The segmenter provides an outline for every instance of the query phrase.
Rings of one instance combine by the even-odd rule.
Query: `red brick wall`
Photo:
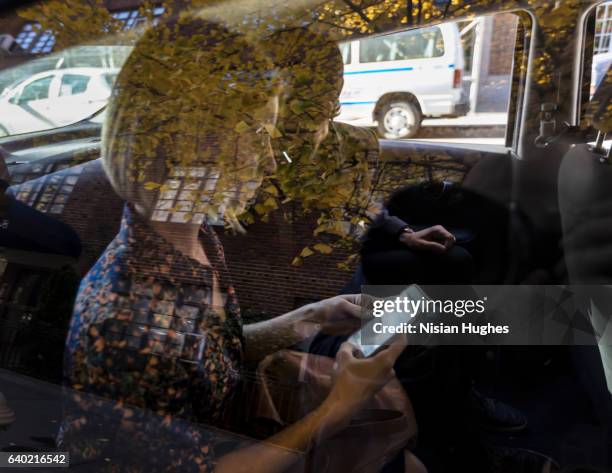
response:
[[[257,223],[248,227],[246,235],[232,235],[220,229],[219,235],[223,245],[227,262],[243,311],[265,312],[269,315],[278,315],[309,302],[336,295],[352,276],[351,272],[339,269],[336,265],[346,258],[350,253],[339,249],[328,255],[316,254],[304,259],[304,263],[297,267],[290,264],[303,248],[313,242],[313,234],[317,215],[313,214],[307,219],[291,223],[284,220],[280,212],[275,212],[268,223]]]
[[[517,31],[518,19],[514,14],[501,14],[493,16],[493,30],[489,54],[489,75],[511,75],[515,41]]]
[[[280,212],[275,212],[267,223],[260,222],[249,226],[246,235],[232,235],[219,226],[215,228],[223,244],[227,263],[244,312],[264,313],[269,316],[283,313],[311,301],[334,295],[351,278],[351,273],[337,268],[337,263],[344,260],[349,253],[337,251],[330,255],[314,255],[306,259],[301,267],[291,266],[291,260],[300,253],[302,248],[312,243],[316,217],[315,213],[307,219],[294,222],[287,222]],[[83,170],[62,213],[56,217],[73,228],[81,239],[83,250],[79,263],[81,275],[85,274],[95,262],[118,231],[123,206],[123,202],[114,192],[103,171],[100,159],[83,164]],[[66,171],[60,171],[29,182],[39,182]],[[11,188],[17,194],[20,187],[16,185]]]

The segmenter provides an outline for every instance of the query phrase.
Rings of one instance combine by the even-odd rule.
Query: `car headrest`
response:
[[[607,72],[597,89],[589,104],[587,111],[587,118],[590,124],[597,130],[603,133],[612,133],[612,63],[608,68]]]

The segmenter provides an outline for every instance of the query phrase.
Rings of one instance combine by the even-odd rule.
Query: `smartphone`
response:
[[[361,341],[366,337],[362,337],[363,333],[372,334],[374,324],[382,322],[380,318],[374,318],[366,323],[361,329],[351,335],[347,340],[358,348],[366,358],[374,355],[379,352],[382,348],[388,346],[399,338],[407,338],[407,334],[384,334],[382,339],[379,339],[377,344],[365,344]],[[400,325],[403,321],[412,324],[419,323],[422,315],[422,311],[420,311],[413,316],[403,312],[389,312],[384,315],[385,325]],[[429,296],[416,284],[408,287],[401,292],[397,297],[401,299],[406,298],[410,300],[430,300]]]

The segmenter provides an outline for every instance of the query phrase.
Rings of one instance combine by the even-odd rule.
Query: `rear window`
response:
[[[444,55],[444,42],[442,34],[438,27],[434,27],[397,33],[366,39],[361,41],[359,54],[361,63],[405,60],[431,58],[440,57]]]

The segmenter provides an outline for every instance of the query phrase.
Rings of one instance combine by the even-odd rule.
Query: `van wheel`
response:
[[[421,114],[417,107],[412,103],[405,101],[399,101],[395,102],[390,102],[382,106],[379,116],[378,123],[378,132],[381,137],[388,139],[395,139],[410,138],[416,136],[421,124]]]

